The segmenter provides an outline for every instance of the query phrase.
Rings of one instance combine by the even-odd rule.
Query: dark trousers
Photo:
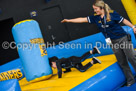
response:
[[[75,56],[71,56],[69,59],[68,57],[70,65],[67,69],[66,67],[66,72],[72,71],[69,69],[73,67],[79,70],[80,72],[84,72],[92,66],[93,65],[89,62],[90,63],[87,63],[84,67],[81,62],[88,58],[91,54],[90,55],[90,51],[88,52],[87,52],[80,57]],[[61,59],[59,60],[61,60],[65,59],[63,58]]]
[[[127,83],[131,83],[135,82],[134,76],[133,75],[128,64],[128,60],[130,62],[136,72],[136,53],[132,45],[131,41],[129,41],[127,36],[125,36],[119,39],[113,40],[112,39],[112,44],[114,45],[111,46],[114,53],[116,57],[118,62],[124,73],[126,78],[127,78]],[[119,45],[119,48],[116,46]]]
[[[81,62],[88,58],[91,54],[90,55],[90,51],[84,54],[80,57],[74,57],[76,56],[71,57],[73,63],[75,63],[74,66],[74,67],[80,71],[80,72],[84,72],[92,66],[93,65],[89,62],[90,63],[87,63],[84,67]],[[76,64],[76,62],[77,62],[77,63]]]
[[[75,67],[77,69],[81,72],[84,72],[92,66],[92,64],[90,62],[88,63],[84,66],[80,63],[76,64]]]
[[[90,54],[90,51],[85,53],[80,57],[75,56],[71,56],[69,59],[72,61],[70,62],[76,63],[80,63],[86,59],[93,54]]]

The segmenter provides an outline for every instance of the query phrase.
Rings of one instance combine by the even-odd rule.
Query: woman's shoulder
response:
[[[111,15],[115,15],[119,13],[114,10],[110,10],[109,12]]]
[[[109,10],[110,15],[111,14],[113,14],[117,11],[113,10]]]

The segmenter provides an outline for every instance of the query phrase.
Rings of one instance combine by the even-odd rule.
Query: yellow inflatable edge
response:
[[[52,75],[43,76],[39,78],[35,78],[34,80],[28,81],[31,83],[41,81],[47,79],[48,79],[53,75],[51,74]]]
[[[29,21],[33,21],[33,19],[26,19],[28,20],[24,20],[17,23],[12,27],[14,27],[19,24]]]

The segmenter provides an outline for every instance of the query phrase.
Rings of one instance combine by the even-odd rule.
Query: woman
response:
[[[99,63],[101,63],[101,61],[94,57],[93,57],[91,62],[88,62],[84,67],[81,62],[88,58],[90,55],[95,54],[100,54],[100,51],[96,48],[98,47],[94,47],[93,50],[94,51],[91,51],[87,52],[80,57],[72,56],[68,58],[64,58],[58,59],[56,56],[49,58],[49,62],[51,66],[51,67],[59,69],[58,70],[58,78],[61,78],[62,76],[62,68],[66,69],[66,71],[64,71],[64,73],[67,72],[71,71],[71,68],[75,68],[81,72],[84,72],[88,69],[94,64]]]
[[[112,43],[112,45],[119,44],[117,45],[122,45],[124,42],[126,45],[122,47],[124,48],[119,47],[118,49],[116,46],[112,48],[115,55],[121,68],[122,68],[125,75],[127,79],[127,86],[130,86],[135,83],[135,81],[134,76],[133,76],[127,61],[127,58],[132,65],[136,72],[136,54],[133,48],[134,47],[128,48],[131,43],[131,36],[127,34],[119,24],[122,22],[126,25],[132,27],[135,34],[136,32],[136,27],[130,23],[127,19],[125,19],[116,12],[110,9],[109,5],[103,2],[105,1],[100,0],[96,0],[93,5],[92,7],[93,7],[95,14],[91,16],[86,17],[82,17],[73,19],[65,19],[60,22],[65,23],[65,22],[72,23],[93,23],[97,24],[97,25],[99,29],[103,34],[106,38],[106,42],[111,45],[111,41]]]

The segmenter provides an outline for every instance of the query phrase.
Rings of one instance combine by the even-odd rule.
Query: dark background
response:
[[[94,34],[99,32],[98,28],[93,24],[83,23],[85,24],[79,24],[65,23],[63,24],[59,22],[65,18],[68,19],[79,17],[85,17],[93,14],[92,3],[93,5],[94,0],[52,0],[49,2],[48,2],[45,0],[0,0],[0,40],[0,65],[1,65],[8,62],[13,60],[19,57],[16,49],[10,49],[12,48],[7,49],[3,49],[2,47],[2,43],[5,41],[11,42],[14,41],[11,31],[13,25],[18,22],[27,19],[35,19],[39,23],[45,42],[51,42],[49,43],[55,42],[56,44],[60,41],[66,42],[80,38]],[[104,0],[105,2],[109,4],[110,7],[114,10],[115,10],[121,15],[127,19],[128,19],[128,17],[124,8],[121,2],[121,0]],[[37,12],[37,16],[35,17],[31,17],[30,12],[33,12],[31,11],[35,11]]]

